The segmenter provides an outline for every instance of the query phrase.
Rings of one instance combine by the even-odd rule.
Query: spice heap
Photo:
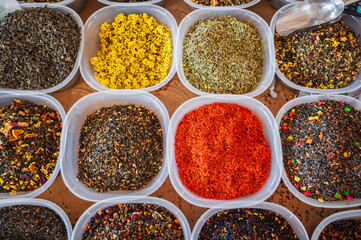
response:
[[[249,23],[241,21],[232,16],[225,16],[221,17],[202,18],[189,28],[189,30],[185,37],[183,45],[183,67],[184,73],[189,83],[196,88],[205,92],[220,94],[242,94],[254,90],[260,81],[263,71],[263,42],[257,31],[257,28]]]
[[[262,124],[254,114],[248,109],[236,104],[226,103],[214,103],[205,105],[186,114],[183,119],[179,122],[175,136],[175,159],[177,164],[179,177],[183,185],[192,192],[201,197],[211,199],[232,199],[255,193],[262,188],[270,175],[271,151],[264,137]]]
[[[200,5],[211,6],[230,6],[241,5],[252,2],[254,0],[191,0],[191,1],[196,3]]]
[[[110,0],[108,1],[115,2],[127,2],[131,3],[136,2],[145,2],[150,0]]]
[[[352,29],[342,22],[338,22],[331,25],[322,25],[317,28],[285,36],[281,36],[276,33],[275,36],[276,61],[280,70],[287,79],[300,86],[311,88],[326,89],[335,89],[345,87],[356,78],[361,66],[361,47],[359,43],[358,37]]]
[[[25,90],[37,90],[50,88],[56,86],[67,78],[73,69],[79,49],[81,36],[78,25],[71,15],[45,8],[29,8],[9,13],[0,24],[0,87]]]
[[[33,3],[40,2],[51,3],[60,2],[64,0],[20,0],[23,2]]]
[[[125,190],[129,191],[138,190],[144,187],[156,177],[162,167],[163,159],[163,144],[162,129],[156,114],[142,106],[128,105],[114,105],[114,106],[102,108],[87,117],[81,129],[79,144],[78,169],[78,179],[91,188],[98,192]]]
[[[146,13],[142,14],[130,14],[127,16],[120,14],[115,17],[115,21],[111,24],[104,23],[101,27],[99,35],[101,43],[100,48],[96,57],[91,58],[91,64],[93,65],[96,79],[100,81],[103,86],[114,89],[135,89],[149,87],[159,83],[168,75],[171,66],[172,58],[172,42],[170,30],[164,24],[158,24],[154,17],[150,17]]]
[[[361,141],[361,112],[350,105],[338,101],[330,100],[319,100],[319,101],[306,104],[301,104],[296,106],[285,114],[280,124],[280,129],[283,152],[283,160],[285,169],[288,177],[292,184],[304,195],[312,198],[317,199],[321,202],[326,201],[334,201],[353,200],[353,198],[361,198],[361,149],[360,145]]]
[[[290,240],[298,238],[291,226],[282,216],[277,213],[268,210],[260,209],[234,209],[230,210],[226,210],[220,211],[213,215],[205,222],[199,234],[198,239],[210,240],[211,239],[278,239],[285,239]]]
[[[361,239],[361,219],[353,219],[351,220],[346,220],[336,221],[331,223],[324,228],[320,235],[318,239],[322,240],[335,239],[345,240],[352,239]]]
[[[183,231],[179,221],[170,211],[163,207],[153,204],[130,203],[128,204],[120,204],[108,207],[98,212],[84,228],[83,239],[170,239],[184,239],[183,235]]]
[[[49,179],[53,172],[57,162],[59,152],[62,124],[60,114],[54,110],[44,105],[37,105],[26,101],[14,100],[12,105],[0,108],[0,192],[7,192],[14,193],[20,191],[30,191],[40,187]]]
[[[0,239],[6,239],[10,240],[17,239],[32,239],[67,240],[67,231],[64,223],[57,213],[47,207],[31,205],[17,205],[0,208]]]

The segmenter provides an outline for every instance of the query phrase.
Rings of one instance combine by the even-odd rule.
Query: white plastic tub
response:
[[[191,99],[184,103],[176,110],[171,119],[168,136],[169,154],[169,158],[170,162],[169,167],[169,175],[173,186],[181,197],[190,203],[197,206],[211,208],[234,207],[244,207],[254,205],[263,201],[270,197],[279,185],[281,172],[281,162],[282,158],[281,149],[281,144],[274,117],[268,108],[259,101],[249,97],[239,96],[230,96],[215,96],[211,97],[207,96],[198,97]],[[262,124],[265,138],[271,150],[272,160],[271,158],[270,176],[262,188],[257,192],[251,195],[245,196],[231,200],[219,200],[202,198],[189,191],[182,183],[179,177],[174,152],[174,140],[176,131],[179,123],[187,113],[204,105],[214,103],[214,102],[233,103],[238,104],[251,110],[253,114],[257,116]]]
[[[63,124],[66,117],[66,114],[62,106],[54,97],[44,94],[32,94],[14,93],[10,94],[4,93],[0,93],[0,108],[7,106],[12,104],[13,99],[25,100],[39,105],[45,105],[57,111],[60,114]],[[26,192],[22,192],[20,191],[13,194],[7,193],[0,193],[0,199],[9,198],[30,198],[38,196],[42,193],[52,184],[56,177],[59,171],[61,163],[61,156],[64,151],[65,145],[65,131],[63,126],[61,134],[60,144],[59,149],[59,154],[57,162],[53,172],[49,179],[40,187],[32,191]]]
[[[7,92],[11,93],[13,92],[18,93],[16,92],[29,93],[49,93],[57,91],[62,91],[67,89],[73,86],[76,82],[80,76],[79,67],[80,62],[84,46],[84,34],[83,23],[79,15],[75,11],[68,7],[56,4],[36,3],[26,3],[19,5],[24,9],[34,7],[43,7],[47,6],[47,8],[64,13],[69,13],[77,23],[79,27],[81,38],[78,54],[73,68],[68,77],[59,84],[53,87],[45,89],[37,90],[20,90],[16,89],[4,88],[0,87],[0,92]],[[15,9],[8,9],[0,13],[0,19],[8,13],[17,10]]]
[[[280,70],[276,62],[276,75],[286,87],[293,89],[299,90],[300,91],[307,92],[315,94],[335,94],[346,93],[355,91],[361,87],[361,72],[360,70],[354,81],[350,82],[348,86],[337,89],[318,89],[300,86],[287,79]],[[344,14],[340,20],[349,26],[357,35],[361,34],[361,20],[358,18],[350,15]],[[275,26],[278,18],[281,13],[285,11],[297,3],[291,3],[285,6],[284,6],[275,13],[271,21],[270,26],[273,36],[275,32]],[[359,35],[359,40],[361,45],[361,40]]]
[[[298,190],[292,184],[288,177],[282,159],[282,178],[285,184],[292,194],[298,198],[301,201],[312,206],[324,208],[345,208],[359,206],[361,205],[361,199],[354,199],[351,201],[346,200],[341,202],[335,201],[328,201],[320,202],[316,199],[311,198],[304,195]],[[278,126],[280,125],[282,118],[287,111],[293,108],[298,105],[308,103],[315,102],[319,100],[326,100],[324,99],[340,101],[348,104],[352,106],[356,109],[361,110],[361,102],[354,98],[342,95],[310,95],[308,96],[300,97],[292,100],[286,103],[279,111],[276,117],[276,121]]]
[[[143,90],[149,92],[160,88],[170,81],[175,74],[176,62],[175,52],[176,47],[177,23],[172,14],[163,8],[155,5],[143,5],[127,7],[124,7],[120,5],[111,5],[113,6],[108,6],[101,9],[92,14],[88,19],[84,27],[86,36],[85,37],[85,50],[82,56],[80,67],[81,74],[88,85],[99,91],[109,90],[111,89],[102,85],[95,77],[93,66],[90,61],[91,58],[97,56],[97,53],[100,49],[100,41],[99,36],[100,28],[103,23],[112,23],[117,15],[122,14],[126,15],[133,14],[140,14],[145,13],[155,18],[158,24],[164,24],[170,29],[172,40],[172,63],[168,74],[166,78],[157,84],[150,87],[129,90],[125,89],[113,89],[116,90],[125,92],[135,90]]]
[[[318,240],[319,237],[325,227],[331,223],[337,221],[348,220],[357,219],[361,219],[361,210],[352,210],[348,211],[345,211],[333,214],[324,219],[317,227],[313,233],[311,240]]]
[[[240,5],[230,6],[207,6],[201,5],[191,1],[192,0],[184,0],[191,8],[192,10],[201,9],[210,9],[221,10],[228,9],[243,8],[247,8],[252,6],[258,3],[261,0],[253,0],[252,2]]]
[[[167,154],[168,149],[167,140],[167,132],[169,121],[169,116],[167,110],[161,101],[154,96],[148,93],[136,91],[129,91],[121,94],[117,91],[104,91],[90,94],[82,98],[74,104],[68,113],[64,126],[66,133],[66,149],[62,158],[61,171],[64,183],[73,194],[82,199],[95,202],[103,200],[107,198],[116,197],[124,195],[150,195],[160,187],[165,180],[168,174],[167,163],[168,165]],[[123,104],[132,104],[144,106],[154,112],[157,116],[160,122],[163,132],[163,161],[161,170],[155,178],[147,185],[143,188],[136,191],[113,191],[100,193],[95,191],[77,179],[78,162],[78,148],[80,135],[80,131],[88,115],[92,114],[100,108],[115,105],[121,105]]]
[[[230,95],[230,94],[213,94],[199,90],[190,84],[186,78],[183,69],[182,57],[183,51],[183,45],[185,36],[188,32],[189,28],[199,20],[203,18],[226,16],[233,16],[240,20],[248,22],[256,26],[259,34],[263,41],[264,47],[263,52],[264,60],[262,77],[257,87],[253,91],[240,95],[232,94],[238,96],[245,96],[254,97],[265,91],[271,84],[274,78],[276,61],[275,63],[275,52],[273,36],[267,23],[258,15],[250,11],[242,9],[223,9],[223,8],[218,10],[202,9],[192,12],[185,17],[180,24],[177,36],[177,71],[179,78],[186,88],[197,95]]]
[[[154,5],[163,6],[165,1],[166,0],[150,0],[142,2],[131,2],[133,3],[127,2],[115,2],[107,0],[97,0],[100,2],[107,5],[118,5],[124,7],[138,6],[154,4]]]
[[[0,200],[0,208],[9,207],[7,206],[25,205],[29,205],[42,206],[52,210],[57,213],[64,223],[65,226],[67,231],[67,238],[70,240],[72,233],[72,226],[68,217],[64,211],[57,205],[53,202],[41,199],[25,198],[21,199],[10,199]]]
[[[83,9],[85,5],[87,0],[62,0],[62,1],[54,3],[45,3],[48,4],[57,4],[69,7],[70,8],[77,12],[79,12]],[[18,1],[20,5],[21,4],[27,4],[27,2],[23,1]],[[33,4],[39,4],[37,3],[30,3]]]
[[[291,226],[300,240],[308,240],[309,238],[307,233],[303,225],[299,219],[290,211],[284,207],[274,203],[264,202],[250,207],[248,208],[257,209],[263,209],[278,213],[287,220],[287,221]],[[198,220],[193,229],[191,239],[193,240],[197,240],[203,226],[206,221],[212,216],[218,212],[226,210],[228,210],[231,208],[224,208],[222,209],[210,209],[205,212]]]
[[[142,203],[153,204],[158,205],[164,207],[174,214],[174,216],[178,219],[183,230],[184,239],[189,240],[191,233],[190,227],[186,218],[182,212],[173,204],[163,199],[153,197],[141,196],[134,196],[130,197],[120,197],[104,200],[93,205],[84,212],[79,219],[76,224],[73,231],[72,240],[81,240],[84,232],[84,227],[88,224],[90,220],[98,211],[110,206],[118,204],[135,203]]]

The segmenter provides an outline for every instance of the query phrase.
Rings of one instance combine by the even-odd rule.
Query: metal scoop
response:
[[[301,29],[309,28],[315,26],[326,23],[334,22],[338,20],[343,12],[345,6],[357,1],[358,0],[306,0],[298,3],[283,12],[281,12],[277,20],[276,25],[276,31],[279,35],[284,36]]]

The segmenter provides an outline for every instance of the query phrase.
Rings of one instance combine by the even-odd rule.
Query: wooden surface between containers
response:
[[[294,213],[303,223],[310,237],[317,226],[324,218],[336,212],[343,211],[347,209],[331,209],[318,208],[310,206],[301,202],[289,192],[282,181],[276,191],[267,201],[276,203],[285,207]],[[59,205],[67,214],[74,227],[77,220],[86,209],[95,203],[85,201],[76,197],[65,186],[59,173],[56,179],[50,187],[42,194],[37,198],[47,199]],[[165,105],[171,117],[175,110],[183,103],[189,99],[197,96],[185,88],[180,81],[176,73],[171,81],[165,86],[159,90],[151,93],[160,99]],[[168,177],[165,182],[152,196],[165,199],[176,205],[185,215],[192,229],[198,219],[207,209],[198,207],[188,203],[179,196],[172,186]],[[82,97],[95,91],[80,77],[75,86],[68,90],[51,94],[54,97],[62,104],[66,112],[69,110],[72,105]],[[283,105],[298,93],[287,89],[277,82],[275,91],[279,94],[277,99],[271,98],[268,90],[256,98],[265,104],[272,112],[276,116],[277,112]],[[165,0],[164,8],[171,12],[179,24],[186,15],[192,11],[183,0]],[[258,4],[247,9],[258,14],[265,19],[266,23],[270,23],[272,17],[276,10],[271,7],[268,0],[261,0]],[[105,6],[95,0],[88,0],[84,9],[79,13],[84,23],[92,13]],[[346,210],[356,209],[359,208],[351,208]]]

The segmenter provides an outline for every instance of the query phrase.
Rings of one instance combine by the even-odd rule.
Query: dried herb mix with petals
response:
[[[84,228],[82,239],[87,240],[99,240],[132,239],[152,239],[183,240],[184,238],[182,228],[178,219],[167,209],[161,206],[155,204],[139,203],[129,203],[110,206],[97,212],[91,219],[89,223]]]
[[[25,239],[38,240],[67,240],[67,232],[65,224],[58,214],[51,209],[46,207],[33,205],[17,205],[13,206],[9,206],[0,208],[0,239],[5,240]]]
[[[288,177],[292,184],[304,195],[322,202],[327,201],[339,201],[352,200],[355,198],[361,198],[361,149],[360,145],[361,141],[361,112],[350,105],[338,101],[330,100],[318,100],[320,101],[310,103],[297,105],[286,113],[283,117],[280,124],[280,132],[282,144],[284,166]]]
[[[252,2],[254,0],[191,0],[191,1],[196,3],[200,5],[211,6],[230,6],[241,5]]]
[[[211,199],[232,199],[247,195],[252,194],[260,190],[268,179],[270,174],[271,156],[271,151],[267,142],[263,134],[263,127],[259,119],[248,109],[237,104],[225,103],[212,103],[198,108],[187,113],[179,123],[175,135],[175,158],[178,169],[179,178],[184,186],[195,194],[201,197]]]
[[[361,219],[349,219],[347,220],[339,220],[331,223],[324,228],[321,233],[318,239],[321,240],[327,240],[338,239],[342,240],[357,239],[361,239]]]
[[[353,30],[343,22],[338,22],[331,25],[322,25],[313,29],[291,34],[286,36],[281,36],[276,33],[275,36],[276,61],[280,70],[287,79],[296,84],[303,87],[322,89],[336,89],[344,87],[348,85],[356,78],[361,66],[361,47],[359,43],[359,38]]]
[[[279,214],[265,209],[233,209],[227,210],[219,211],[208,219],[204,224],[199,234],[198,239],[203,240],[213,240],[220,239],[224,240],[245,239],[273,239],[296,240],[298,238],[290,224]]]
[[[24,90],[37,90],[51,88],[63,82],[70,74],[75,64],[79,49],[81,37],[79,27],[76,22],[70,14],[66,14],[44,7],[30,8],[13,12],[6,15],[0,26],[0,87]]]
[[[13,193],[21,191],[24,192],[30,191],[40,187],[49,179],[53,172],[56,165],[59,153],[62,125],[61,117],[58,112],[44,105],[38,105],[30,102],[17,100],[15,99],[12,105],[0,108],[0,193],[8,192]]]
[[[232,16],[224,16],[222,17],[202,18],[190,27],[189,31],[185,36],[183,46],[183,68],[186,78],[191,85],[204,92],[220,94],[240,94],[247,93],[255,89],[258,85],[262,77],[264,61],[263,56],[263,42],[255,26],[249,23],[239,20]]]
[[[61,2],[64,0],[21,0],[22,2],[33,3],[39,3],[37,2],[44,3],[54,3]]]
[[[113,105],[115,106],[104,107],[89,115],[85,121],[81,129],[78,152],[78,179],[89,187],[98,192],[102,192],[122,190],[131,191],[138,190],[144,187],[154,179],[158,174],[162,166],[163,160],[163,134],[160,122],[155,113],[142,106],[130,105]]]

